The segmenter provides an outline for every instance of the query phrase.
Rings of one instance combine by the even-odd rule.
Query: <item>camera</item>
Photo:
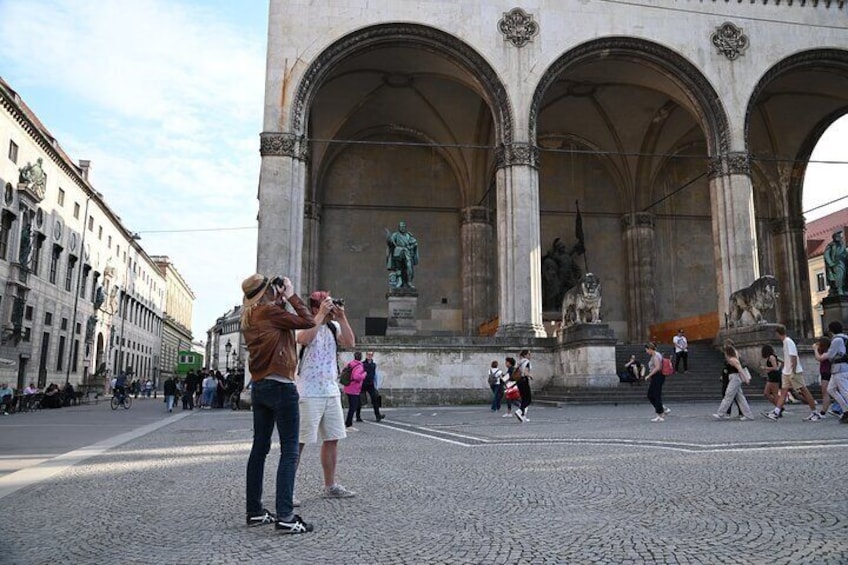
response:
[[[270,284],[275,287],[282,288],[284,285],[284,281],[282,277],[278,276],[270,280]]]
[[[333,298],[332,301],[333,304],[338,307],[344,307],[345,303],[345,299],[341,298]]]

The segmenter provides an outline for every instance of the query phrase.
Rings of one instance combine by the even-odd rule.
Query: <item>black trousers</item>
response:
[[[360,409],[360,394],[347,394],[348,402],[348,410],[345,422],[346,427],[352,426],[353,422],[353,417],[356,412]]]
[[[653,406],[657,414],[660,415],[664,414],[664,407],[662,401],[662,389],[665,380],[665,376],[659,373],[657,373],[651,377],[649,387],[647,393],[647,397]]]
[[[380,414],[381,398],[373,383],[369,383],[368,385],[363,385],[361,397],[368,395],[375,414],[375,418],[380,419]],[[361,401],[356,410],[356,419],[361,421]]]
[[[680,361],[683,360],[684,371],[688,371],[688,351],[682,351],[675,354],[676,359],[675,360],[675,372],[679,372]]]

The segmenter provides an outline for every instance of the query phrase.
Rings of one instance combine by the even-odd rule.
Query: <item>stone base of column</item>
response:
[[[752,374],[756,373],[763,361],[761,351],[763,345],[770,344],[780,353],[781,345],[775,330],[778,324],[772,323],[766,323],[742,327],[721,329],[716,339],[716,346],[722,348],[726,340],[731,340],[739,355],[740,360],[751,369]],[[792,336],[797,342],[797,336]]]
[[[418,295],[417,290],[401,288],[391,290],[386,294],[388,309],[386,336],[403,336],[414,335],[418,333],[417,320],[417,307]]]
[[[838,321],[842,323],[844,327],[848,327],[848,296],[829,296],[822,299],[823,315],[823,331],[826,332],[828,324],[833,321]]]
[[[615,356],[615,346],[616,340],[613,330],[606,324],[576,324],[563,329],[557,339],[558,374],[552,380],[552,386],[572,388],[577,387],[618,387],[619,380],[616,373]]]
[[[547,334],[543,325],[513,323],[515,324],[505,324],[499,325],[495,337],[522,338],[531,338],[546,337]]]

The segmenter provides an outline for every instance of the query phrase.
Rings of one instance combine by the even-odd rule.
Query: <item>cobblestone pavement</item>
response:
[[[664,423],[651,423],[651,406],[531,408],[527,424],[489,412],[486,407],[394,409],[382,424],[364,422],[340,446],[339,481],[360,493],[354,499],[322,500],[317,446],[306,449],[297,484],[302,516],[317,525],[314,534],[282,537],[271,527],[244,527],[244,475],[252,430],[250,412],[200,411],[65,470],[52,481],[31,485],[0,500],[1,563],[198,563],[400,564],[721,563],[848,563],[848,501],[844,489],[844,462],[848,453],[848,427],[830,419],[817,423],[801,422],[805,410],[797,407],[781,421],[714,421],[710,416],[718,403],[677,405]],[[266,505],[272,506],[276,445],[266,470]]]

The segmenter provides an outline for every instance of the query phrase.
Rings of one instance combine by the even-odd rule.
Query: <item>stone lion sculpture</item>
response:
[[[592,273],[588,273],[581,277],[576,285],[565,293],[562,304],[562,326],[566,327],[579,323],[601,323],[600,312],[602,299],[600,278]]]
[[[763,313],[772,310],[775,306],[778,295],[776,278],[770,275],[766,275],[757,279],[748,287],[736,291],[731,294],[729,300],[729,317],[728,322],[730,327],[737,327],[765,323]],[[753,322],[746,322],[745,317],[746,312]]]

